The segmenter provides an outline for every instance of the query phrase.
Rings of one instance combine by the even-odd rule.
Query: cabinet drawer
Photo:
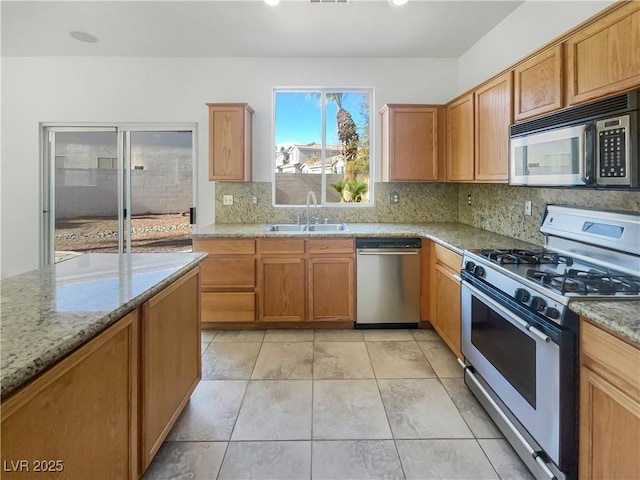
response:
[[[294,254],[304,254],[304,239],[260,239],[258,242],[258,253],[261,255],[270,255],[275,254],[279,255]]]
[[[201,293],[201,318],[202,322],[250,322],[255,321],[255,292],[230,292],[228,293]]]
[[[252,288],[255,284],[255,260],[252,258],[237,258],[209,257],[201,265],[201,287],[225,288],[229,287],[240,288]]]
[[[316,239],[308,240],[308,250],[310,254],[352,254],[354,251],[354,241],[351,239]]]
[[[255,239],[208,239],[206,240],[193,240],[193,251],[206,252],[210,254],[231,254],[238,255],[245,254],[250,255],[255,254]]]
[[[634,396],[640,395],[640,380],[638,374],[640,370],[640,350],[630,345],[584,320],[581,323],[581,363],[601,375],[606,377],[615,385]]]
[[[444,265],[456,272],[459,272],[461,268],[462,257],[458,254],[449,249],[438,244],[434,244],[434,250],[435,254],[436,262]]]

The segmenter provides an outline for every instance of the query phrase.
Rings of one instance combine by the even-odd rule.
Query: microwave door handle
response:
[[[588,124],[584,126],[583,135],[583,155],[582,164],[580,165],[581,171],[581,177],[585,185],[590,185],[594,183],[594,173],[596,153],[595,138],[596,130],[594,124]]]

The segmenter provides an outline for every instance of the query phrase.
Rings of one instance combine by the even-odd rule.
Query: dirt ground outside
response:
[[[132,252],[192,252],[192,242],[189,236],[192,230],[188,214],[146,214],[132,217]],[[94,252],[117,252],[118,246],[118,219],[101,217],[80,217],[78,218],[56,220],[55,245],[56,257],[61,258],[65,256],[63,252],[75,252],[79,253]]]

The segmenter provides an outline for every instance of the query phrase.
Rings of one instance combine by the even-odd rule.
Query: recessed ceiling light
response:
[[[264,0],[266,4],[270,5],[271,6],[275,6],[279,4],[280,0]]]
[[[389,0],[389,4],[390,3],[393,5],[398,6],[406,4],[409,1],[407,0]]]
[[[68,33],[71,37],[79,41],[87,43],[94,43],[98,42],[98,38],[86,32],[80,31],[72,31]]]

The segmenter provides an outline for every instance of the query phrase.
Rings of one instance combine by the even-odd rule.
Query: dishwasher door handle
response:
[[[421,251],[420,249],[360,249],[356,251],[358,255],[377,255],[375,256],[384,255],[391,255],[395,256],[402,255],[419,255]]]

